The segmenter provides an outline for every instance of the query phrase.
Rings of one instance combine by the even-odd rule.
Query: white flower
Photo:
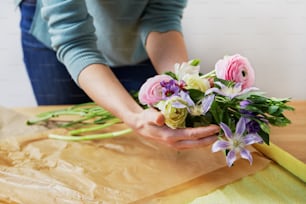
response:
[[[187,90],[188,89],[196,89],[201,91],[204,92],[208,89],[210,88],[210,84],[208,80],[204,78],[200,78],[200,76],[198,75],[194,75],[188,74],[184,76],[182,80],[185,81]]]
[[[228,98],[232,99],[236,97],[247,93],[251,91],[256,91],[259,89],[255,87],[251,87],[244,89],[242,89],[242,85],[241,83],[237,83],[233,86],[229,86],[231,87],[225,85],[220,82],[213,82],[216,84],[221,88],[214,87],[207,90],[205,94],[207,95],[213,93],[213,92],[219,94],[223,96],[230,97]]]
[[[188,112],[188,103],[184,99],[179,96],[172,96],[166,100],[162,101],[159,102],[156,106],[163,114],[165,118],[165,122],[167,126],[173,129],[180,128],[184,128],[185,126],[185,120],[187,116]]]
[[[189,75],[194,75],[199,76],[200,68],[200,66],[198,65],[196,66],[192,65],[192,62],[194,61],[189,61],[188,63],[184,62],[180,64],[178,63],[177,62],[174,66],[175,73],[178,79],[179,80],[183,80],[184,76]]]
[[[193,106],[189,107],[189,109],[188,109],[190,114],[193,116],[199,116],[203,114],[203,111],[202,104],[198,103],[200,104],[196,104]]]

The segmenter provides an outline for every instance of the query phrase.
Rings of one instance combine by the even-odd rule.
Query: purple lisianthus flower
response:
[[[212,147],[212,151],[215,152],[222,150],[230,150],[227,154],[226,159],[227,164],[230,168],[236,159],[236,153],[238,153],[239,152],[242,158],[249,160],[250,164],[252,164],[253,159],[251,153],[245,147],[250,144],[259,143],[263,142],[262,138],[259,135],[255,133],[249,133],[245,135],[244,134],[244,133],[246,129],[246,119],[242,117],[241,117],[237,123],[235,133],[233,133],[227,125],[221,122],[220,126],[223,131],[225,135],[226,139],[221,139],[215,142]]]
[[[258,90],[259,89],[255,87],[251,87],[243,89],[242,90],[242,85],[241,83],[237,83],[233,86],[227,86],[220,82],[213,82],[221,88],[214,87],[209,89],[204,93],[207,95],[212,93],[216,93],[221,95],[224,96],[228,97],[231,99],[249,92],[252,91]]]
[[[188,92],[182,91],[179,93],[179,98],[180,96],[183,101],[184,101],[186,105],[185,106],[190,114],[193,115],[201,115],[202,113],[200,109],[196,103],[195,105],[195,103],[191,98]]]
[[[246,125],[246,129],[248,133],[258,133],[261,129],[259,121],[268,124],[268,120],[263,116],[261,115],[247,114],[244,116],[249,117],[251,117],[247,120]]]
[[[210,95],[205,96],[202,101],[202,114],[204,115],[208,112],[211,107],[211,106],[214,101],[215,96],[214,94],[210,94]]]
[[[191,98],[188,92],[182,91],[178,94],[185,102],[186,100],[186,104],[187,103],[189,107],[195,106],[195,104],[193,100]]]
[[[168,81],[163,81],[159,84],[162,86],[162,95],[164,99],[166,99],[174,95],[179,95],[180,91],[184,91],[184,87],[185,85],[184,81],[181,81],[179,82],[175,80],[170,80]]]
[[[251,104],[252,102],[249,100],[242,100],[240,103],[240,113],[244,115],[254,116],[252,115],[254,115],[252,111],[248,110],[246,110],[247,106]]]
[[[163,98],[165,98],[169,97],[173,95],[177,95],[180,90],[180,89],[177,85],[176,81],[174,80],[170,80],[168,81],[163,81],[160,83],[162,87],[162,92]]]
[[[253,102],[249,101],[251,100],[243,100],[240,102],[240,106],[243,110],[244,109]]]
[[[260,125],[257,121],[253,120],[250,120],[250,121],[246,123],[246,129],[248,133],[257,133],[261,130]]]

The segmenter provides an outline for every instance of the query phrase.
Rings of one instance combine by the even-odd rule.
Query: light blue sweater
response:
[[[148,58],[145,48],[146,38],[151,31],[164,32],[174,30],[181,32],[181,20],[184,9],[186,5],[186,0],[37,0],[37,7],[30,32],[46,45],[53,49],[57,52],[58,59],[66,66],[72,77],[76,82],[80,72],[87,66],[91,64],[98,63],[106,64],[110,66],[117,66],[138,63]],[[18,5],[21,0],[15,0]]]

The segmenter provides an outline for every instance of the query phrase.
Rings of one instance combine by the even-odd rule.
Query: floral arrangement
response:
[[[246,146],[256,143],[264,143],[269,144],[270,125],[277,126],[284,126],[290,123],[290,120],[282,113],[286,110],[294,110],[291,106],[285,104],[291,100],[288,98],[280,99],[267,96],[257,88],[253,86],[255,79],[255,74],[253,69],[247,58],[237,54],[232,56],[226,56],[215,64],[215,69],[205,74],[200,73],[200,61],[195,59],[181,64],[174,64],[174,72],[169,72],[149,78],[142,86],[139,91],[137,101],[145,107],[152,107],[158,109],[165,117],[165,124],[169,127],[174,129],[179,128],[205,126],[212,124],[218,124],[221,128],[218,139],[212,146],[212,152],[225,151],[227,165],[232,166],[239,152],[242,158],[249,160],[252,164],[252,156]],[[57,121],[49,120],[64,115],[76,115],[78,119],[57,123],[54,125],[66,128],[70,128],[69,135],[64,135],[50,134],[49,138],[62,140],[77,141],[89,140],[116,137],[132,132],[132,129],[128,128],[123,130],[98,134],[87,134],[93,131],[99,130],[121,122],[120,120],[112,115],[107,111],[93,103],[88,103],[73,106],[63,110],[52,111],[39,114],[36,119],[27,121],[29,125],[45,122],[49,125]]]
[[[240,153],[241,157],[248,160],[252,164],[252,157],[246,146],[256,143],[264,143],[269,144],[269,125],[280,126],[284,126],[290,123],[290,120],[283,114],[284,110],[293,110],[293,108],[285,104],[290,100],[288,99],[269,98],[257,88],[253,86],[255,79],[255,74],[253,69],[247,58],[237,54],[232,56],[226,56],[217,62],[214,70],[204,75],[200,73],[200,60],[193,60],[180,64],[175,64],[175,72],[169,72],[161,75],[157,75],[147,80],[139,90],[139,102],[143,105],[156,108],[165,116],[165,121],[166,125],[173,129],[178,128],[205,126],[212,124],[218,124],[221,128],[219,138],[212,146],[212,152],[224,151],[226,155],[226,161],[228,166],[232,166],[236,158],[237,153]]]

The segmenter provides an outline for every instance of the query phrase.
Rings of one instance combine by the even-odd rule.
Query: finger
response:
[[[178,150],[191,149],[196,148],[205,147],[210,145],[218,139],[217,136],[208,136],[210,137],[206,137],[196,140],[184,140],[178,141],[174,143],[171,144],[172,147]]]
[[[165,124],[165,120],[164,115],[160,113],[160,115],[159,113],[156,117],[155,124],[158,126],[163,126]]]
[[[185,140],[198,140],[198,139],[216,135],[217,134],[218,134],[220,130],[219,126],[215,125],[209,125],[209,126],[194,128],[190,128],[176,129],[172,130],[172,128],[168,133],[170,134],[165,134],[165,135],[161,137],[161,139],[167,142],[173,143],[178,141]]]
[[[194,128],[189,128],[184,131],[189,131],[187,135],[186,133],[186,137],[185,139],[189,140],[194,139],[196,140],[202,138],[207,137],[218,134],[220,131],[220,127],[216,125],[209,125],[209,126]]]
[[[147,108],[145,115],[146,113],[146,120],[150,122],[153,125],[159,126],[163,126],[164,125],[165,119],[162,113],[152,108],[148,109]]]

